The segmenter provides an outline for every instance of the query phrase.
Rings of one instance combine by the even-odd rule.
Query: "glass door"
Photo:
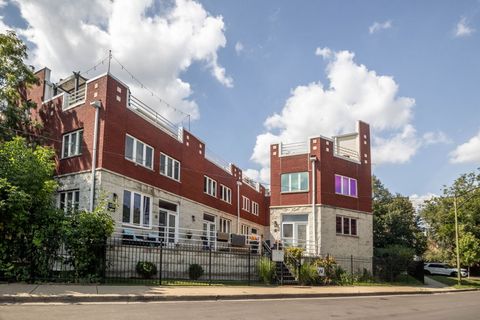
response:
[[[215,216],[210,215],[208,214],[204,214],[203,229],[203,246],[207,248],[210,248],[215,249],[216,247],[216,225]]]
[[[288,246],[300,247],[305,248],[307,243],[307,222],[284,222],[282,225],[282,239],[285,245]]]
[[[172,212],[164,209],[160,209],[159,216],[159,235],[160,241],[166,244],[173,243],[177,243],[177,216],[176,212]]]

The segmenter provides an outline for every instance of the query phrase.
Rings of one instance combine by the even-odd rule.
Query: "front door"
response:
[[[203,242],[204,247],[215,249],[216,241],[216,227],[215,216],[207,214],[204,214],[203,227]]]
[[[176,233],[177,225],[177,216],[176,212],[168,211],[170,210],[160,209],[159,214],[159,237],[162,242],[166,244],[173,243],[177,243],[177,231]]]
[[[284,222],[282,225],[282,240],[284,241],[285,245],[289,246],[300,247],[305,248],[307,243],[307,222]]]

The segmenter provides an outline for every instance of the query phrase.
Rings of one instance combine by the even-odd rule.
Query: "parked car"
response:
[[[424,266],[424,271],[426,275],[438,275],[453,276],[457,276],[457,269],[444,263],[425,263]],[[463,277],[467,277],[468,275],[467,270],[465,269],[461,269],[461,276]]]

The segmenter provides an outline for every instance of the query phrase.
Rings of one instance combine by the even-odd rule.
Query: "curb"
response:
[[[419,295],[449,293],[467,292],[480,291],[480,289],[470,289],[434,290],[428,291],[410,291],[394,292],[390,291],[376,292],[350,293],[309,293],[289,294],[285,293],[277,294],[245,294],[223,295],[170,295],[166,296],[156,295],[33,295],[29,296],[13,295],[4,295],[0,296],[0,304],[44,303],[78,303],[101,302],[155,302],[196,301],[214,301],[249,300],[284,299],[315,298],[335,298],[348,297],[371,296]]]

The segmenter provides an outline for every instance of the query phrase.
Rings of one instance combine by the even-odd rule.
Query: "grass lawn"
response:
[[[409,275],[403,274],[402,274],[398,276],[394,282],[384,282],[380,281],[364,282],[358,282],[354,283],[354,285],[359,286],[424,286],[421,282]]]
[[[443,283],[449,286],[452,286],[456,288],[479,288],[480,290],[480,277],[462,278],[462,284],[459,286],[457,283],[457,278],[455,277],[450,277],[444,276],[434,275],[432,276],[428,276],[435,280],[439,282]]]

